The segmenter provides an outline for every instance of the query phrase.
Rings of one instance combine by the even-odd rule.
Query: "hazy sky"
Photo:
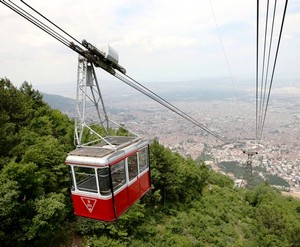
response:
[[[96,45],[108,43],[118,51],[120,63],[131,77],[142,83],[193,80],[209,78],[231,77],[238,82],[242,78],[255,81],[256,9],[256,0],[109,0],[53,0],[49,1],[29,0],[27,2],[72,35],[79,40],[85,39]],[[75,91],[77,71],[77,54],[19,16],[0,3],[0,77],[6,77],[18,86],[25,80],[32,83],[34,87],[47,93],[59,93],[60,88],[70,87],[70,91]],[[300,78],[300,0],[289,0],[286,18],[275,77],[286,80],[287,85]],[[277,13],[278,20],[275,24],[274,34],[278,35],[284,0],[278,0]],[[265,17],[266,1],[261,0],[261,18]],[[99,71],[99,80],[112,78],[103,72]]]

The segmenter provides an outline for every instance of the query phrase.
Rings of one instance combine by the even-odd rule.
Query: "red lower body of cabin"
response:
[[[148,191],[150,190],[150,173],[148,168],[147,171],[136,178],[127,185],[125,185],[118,190],[118,191],[114,193],[114,199],[112,196],[106,197],[98,196],[98,194],[94,196],[89,196],[80,193],[72,192],[72,198],[74,207],[74,211],[75,215],[79,216],[86,217],[109,222],[114,221],[121,215],[133,204],[139,199]]]

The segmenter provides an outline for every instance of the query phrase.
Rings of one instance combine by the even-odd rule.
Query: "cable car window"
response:
[[[74,169],[75,177],[77,185],[77,189],[80,190],[84,191],[97,193],[98,192],[97,187],[95,174],[95,170],[94,168],[80,167],[76,167],[75,165]]]
[[[110,183],[109,176],[109,170],[106,166],[106,168],[103,168],[97,169],[98,177],[99,184],[100,190],[101,195],[110,195],[111,193]]]
[[[148,165],[149,165],[148,156],[148,147],[146,147],[142,149],[139,152],[139,168],[140,172],[142,172],[147,169]]]
[[[123,160],[111,166],[111,173],[113,188],[115,192],[118,188],[119,188],[124,185],[126,181],[125,168],[125,161]]]
[[[129,156],[127,160],[128,164],[129,180],[131,180],[135,178],[136,176],[137,178],[138,172],[138,167],[137,158],[137,154],[132,154],[134,155]]]

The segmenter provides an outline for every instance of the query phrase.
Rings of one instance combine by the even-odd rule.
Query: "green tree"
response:
[[[264,246],[299,246],[299,226],[300,217],[296,209],[299,202],[282,196],[279,192],[273,189],[266,184],[262,184],[254,189],[253,191],[247,191],[246,198],[254,208],[253,215],[254,223],[251,227],[253,234],[253,241],[259,245]]]
[[[43,98],[42,94],[40,94],[38,90],[33,89],[32,85],[25,81],[21,86],[20,88],[20,92],[25,96],[26,102],[27,103],[26,106],[31,109],[34,110],[39,109],[39,108],[44,106],[47,105],[43,100]]]
[[[43,183],[43,187],[47,193],[52,192],[56,192],[63,188],[69,184],[69,180],[68,169],[64,163],[66,156],[64,149],[57,139],[51,136],[43,136],[36,139],[34,145],[30,146],[23,155],[22,162],[32,162],[36,164],[39,168],[40,175],[42,179]]]
[[[12,162],[2,168],[0,179],[2,182],[0,185],[0,193],[4,194],[4,198],[10,199],[7,201],[3,201],[3,204],[7,203],[6,207],[3,208],[8,209],[1,214],[0,224],[0,236],[2,236],[1,242],[6,246],[24,246],[26,243],[25,230],[24,228],[29,224],[30,220],[34,215],[33,203],[36,198],[43,195],[44,191],[37,166],[33,163],[24,164]]]
[[[177,153],[173,153],[171,150],[166,148],[155,140],[150,147],[151,169],[152,180],[154,188],[154,193],[159,191],[163,202],[166,203],[172,204],[180,202],[185,202],[194,198],[200,195],[202,190],[207,183],[208,169],[203,165],[198,165],[196,162],[189,158],[184,158]]]
[[[32,240],[32,243],[37,246],[47,246],[51,244],[52,240],[55,240],[58,232],[64,232],[64,223],[68,210],[66,206],[66,201],[65,196],[61,193],[50,193],[46,195],[48,196],[43,196],[36,198],[33,204],[34,211],[34,215],[31,219],[29,224],[24,227],[25,235],[28,240]]]
[[[18,133],[26,120],[28,112],[26,111],[24,103],[24,97],[22,93],[13,86],[11,82],[7,79],[0,79],[0,127],[1,125],[0,132],[0,158],[4,158],[8,156],[9,151],[18,143],[19,139]]]
[[[66,154],[73,146],[73,139],[72,135],[73,123],[69,118],[56,110],[52,110],[42,99],[42,95],[26,82],[19,89],[15,88],[8,79],[0,79],[0,121],[1,125],[0,134],[0,236],[1,246],[45,246],[56,245],[56,241],[64,235],[63,227],[67,225],[72,209],[68,192],[69,180],[68,170],[64,163]]]

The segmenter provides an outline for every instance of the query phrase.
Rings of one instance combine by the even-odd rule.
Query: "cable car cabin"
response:
[[[109,222],[115,220],[121,215],[133,204],[145,194],[150,188],[149,150],[149,142],[141,139],[136,140],[129,137],[110,137],[109,142],[114,145],[117,149],[107,145],[103,145],[88,147],[81,147],[69,153],[65,163],[70,166],[72,179],[72,197],[74,208],[74,213],[78,216],[86,217]]]

